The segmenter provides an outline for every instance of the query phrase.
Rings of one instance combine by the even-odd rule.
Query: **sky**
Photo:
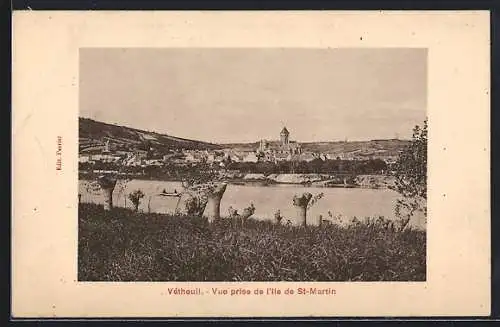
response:
[[[279,133],[285,125],[290,132],[290,139],[302,142],[320,141],[363,140],[411,137],[412,127],[425,121],[427,101],[427,49],[366,48],[348,49],[238,48],[203,48],[98,49],[88,48],[80,50],[79,92],[80,116],[106,122],[192,139],[217,143],[254,142],[262,139],[273,140],[279,138]]]

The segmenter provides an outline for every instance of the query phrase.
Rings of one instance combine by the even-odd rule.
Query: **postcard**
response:
[[[16,318],[60,317],[64,318],[315,317],[485,316],[490,314],[490,56],[489,13],[485,11],[316,11],[122,12],[16,11],[13,16],[13,111],[12,315]]]

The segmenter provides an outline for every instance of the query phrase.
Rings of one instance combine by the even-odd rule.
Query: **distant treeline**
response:
[[[314,173],[329,174],[333,173],[350,174],[385,174],[389,168],[385,161],[378,159],[365,160],[361,161],[347,160],[326,160],[316,159],[309,162],[303,161],[296,162],[286,161],[276,163],[270,162],[259,162],[255,163],[249,162],[235,162],[228,164],[227,169],[236,170],[246,173],[278,174],[297,173]]]
[[[272,174],[284,174],[293,173],[298,174],[302,173],[337,174],[357,175],[364,174],[386,174],[390,168],[383,160],[377,159],[360,161],[348,160],[324,160],[317,159],[309,162],[281,162],[277,163],[269,162],[234,162],[230,163],[224,168],[217,165],[213,165],[201,163],[194,164],[183,164],[167,163],[163,166],[129,167],[121,167],[113,163],[98,163],[93,164],[85,163],[80,163],[79,167],[80,171],[105,170],[120,170],[120,172],[132,175],[143,175],[144,177],[158,179],[171,179],[198,178],[212,174],[216,174],[223,169],[240,172],[244,174],[249,173],[258,173],[267,175]]]

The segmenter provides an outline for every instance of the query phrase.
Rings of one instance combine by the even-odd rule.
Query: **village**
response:
[[[161,152],[152,147],[148,148],[147,143],[137,145],[121,144],[112,139],[106,140],[104,144],[84,138],[80,139],[79,163],[90,165],[105,163],[131,167],[162,167],[168,164],[185,165],[207,164],[213,167],[225,168],[229,163],[256,163],[263,162],[277,164],[283,162],[303,162],[307,163],[315,161],[340,160],[354,161],[383,160],[388,166],[396,161],[398,153],[388,153],[383,150],[376,151],[358,150],[347,152],[332,152],[328,153],[308,151],[304,151],[300,143],[290,140],[290,132],[284,126],[279,135],[279,140],[260,140],[257,147],[253,149],[241,149],[232,147],[217,149],[196,150],[190,149],[172,149]]]

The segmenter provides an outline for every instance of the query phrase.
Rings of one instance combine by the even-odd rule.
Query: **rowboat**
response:
[[[162,192],[157,195],[161,196],[176,197],[180,197],[181,194],[176,192]]]

